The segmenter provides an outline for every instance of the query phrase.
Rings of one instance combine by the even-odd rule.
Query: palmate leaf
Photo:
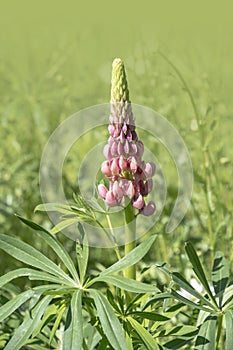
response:
[[[9,236],[0,233],[0,248],[10,255],[18,260],[42,270],[52,274],[52,275],[59,276],[60,279],[63,280],[63,283],[72,286],[77,286],[75,282],[59,267],[39,251],[31,246],[19,240]]]
[[[168,270],[162,266],[160,265],[158,265],[156,266],[170,276],[175,283],[179,285],[179,287],[183,289],[194,297],[198,299],[204,303],[206,305],[213,309],[215,309],[214,307],[207,298],[206,298],[200,293],[196,291],[180,273],[176,272],[172,272]]]
[[[216,301],[211,291],[207,280],[203,269],[199,259],[195,250],[191,242],[187,242],[185,246],[185,249],[191,263],[193,267],[193,269],[195,273],[205,289],[210,298],[213,302],[216,307],[218,308],[217,302]]]
[[[195,350],[211,350],[215,349],[216,329],[217,321],[217,317],[215,316],[208,316],[200,327],[196,340],[195,345]]]
[[[223,294],[228,283],[229,275],[229,265],[226,259],[222,254],[221,252],[216,252],[215,259],[214,257],[214,262],[212,272],[212,279],[214,288],[216,295],[221,297]],[[222,297],[220,300],[221,301]]]
[[[148,293],[159,292],[159,289],[155,286],[144,283],[131,279],[121,276],[113,276],[103,275],[105,276],[100,275],[100,276],[92,280],[90,283],[98,282],[102,281],[113,285],[124,290],[135,293]]]
[[[171,296],[182,303],[189,306],[193,308],[197,308],[197,309],[205,311],[209,313],[213,312],[212,311],[212,309],[210,309],[200,304],[198,304],[186,298],[180,294],[176,291],[175,290],[171,290]]]
[[[5,350],[18,350],[22,348],[27,342],[29,338],[33,332],[37,327],[44,313],[47,308],[53,297],[51,296],[45,296],[38,304],[33,311],[32,319],[28,314],[25,318],[22,324],[18,327],[13,336],[7,344],[5,348]]]
[[[67,315],[64,335],[64,339],[63,350],[82,350],[83,348],[83,330],[82,307],[82,292],[83,291],[79,290],[74,292],[71,300],[70,309]]]
[[[149,250],[154,242],[156,238],[156,236],[151,236],[151,237],[144,241],[138,246],[120,260],[102,272],[101,271],[100,276],[111,275],[123,270],[135,264],[143,258]]]
[[[103,329],[103,331],[112,347],[117,350],[127,349],[126,344],[126,339],[122,327],[111,306],[107,300],[102,293],[97,290],[89,289],[89,294],[93,297],[97,311],[97,316],[98,316]]]
[[[73,262],[70,256],[61,243],[46,230],[41,226],[37,224],[36,224],[29,220],[17,215],[18,218],[24,223],[30,227],[32,227],[53,250],[64,264],[75,280],[75,281],[79,283],[79,280],[78,275]]]

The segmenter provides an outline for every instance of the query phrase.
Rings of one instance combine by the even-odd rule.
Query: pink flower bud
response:
[[[114,142],[111,147],[111,152],[113,156],[117,156],[118,154],[118,143],[116,142]]]
[[[122,198],[123,196],[123,191],[121,187],[120,187],[118,182],[116,180],[113,184],[112,190],[113,194],[115,197],[116,198]]]
[[[144,152],[144,146],[142,142],[141,141],[137,141],[136,143],[137,149],[137,155],[140,159],[141,158]]]
[[[129,154],[129,142],[126,140],[125,139],[124,146],[124,150],[125,154]]]
[[[102,163],[101,170],[102,172],[105,176],[110,177],[112,176],[112,173],[110,169],[109,162],[110,161],[105,161]]]
[[[111,123],[108,127],[109,134],[113,136],[115,131],[115,129],[113,125]]]
[[[103,151],[103,153],[106,159],[107,158],[109,160],[113,159],[112,158],[112,156],[109,145],[105,145]]]
[[[144,170],[144,171],[146,178],[150,178],[153,177],[154,173],[155,175],[155,164],[151,162],[148,163],[147,162]]]
[[[136,161],[135,157],[132,157],[130,163],[130,168],[132,172],[136,172],[138,167],[137,161]]]
[[[103,184],[99,184],[98,187],[98,192],[101,198],[105,199],[106,197],[106,193],[107,195],[108,189]]]
[[[126,159],[121,155],[119,159],[119,164],[120,168],[122,171],[126,171],[128,168],[128,163]]]
[[[154,202],[152,201],[151,201],[142,209],[141,214],[143,214],[145,216],[150,216],[154,214],[156,207]]]
[[[110,168],[113,175],[119,175],[120,169],[118,165],[118,159],[114,158],[112,161]]]
[[[135,143],[131,142],[129,146],[129,152],[131,156],[133,156],[137,154],[137,147]]]
[[[131,199],[131,197],[132,199],[135,193],[134,187],[131,181],[129,181],[129,184],[127,189],[126,192],[127,197]]]
[[[120,141],[118,144],[118,155],[122,155],[123,153],[123,145]]]
[[[109,206],[117,206],[118,204],[118,203],[112,191],[108,191],[106,194],[106,199],[105,197],[106,203]]]
[[[133,203],[133,206],[138,209],[141,209],[145,204],[144,200],[142,196],[143,195],[139,195],[137,199],[137,201],[136,199]]]

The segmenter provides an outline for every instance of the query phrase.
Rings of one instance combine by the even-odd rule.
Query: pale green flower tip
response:
[[[129,99],[129,93],[127,81],[126,74],[123,61],[119,58],[115,58],[112,64],[112,71],[111,92],[111,102],[115,103],[120,102],[130,102]]]

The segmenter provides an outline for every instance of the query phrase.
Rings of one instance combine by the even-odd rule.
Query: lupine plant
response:
[[[146,200],[152,189],[152,178],[155,172],[155,164],[143,161],[143,143],[138,137],[133,116],[124,66],[120,58],[113,61],[110,117],[108,129],[110,136],[104,150],[105,160],[101,167],[103,179],[98,185],[100,200],[104,201],[107,208],[106,212],[100,212],[88,204],[79,192],[74,197],[74,202],[69,205],[47,204],[37,206],[36,211],[58,211],[61,215],[61,221],[49,231],[37,224],[22,217],[18,216],[21,221],[35,231],[38,238],[43,240],[57,256],[57,263],[38,250],[17,238],[0,234],[0,248],[13,257],[28,266],[11,271],[0,277],[1,296],[0,317],[1,324],[0,347],[7,350],[28,349],[61,349],[66,350],[123,349],[183,349],[210,350],[224,349],[231,350],[233,345],[233,290],[229,275],[228,263],[221,252],[216,253],[213,264],[211,280],[205,272],[200,260],[192,244],[187,241],[185,249],[194,273],[197,289],[182,275],[171,268],[168,263],[154,261],[147,263],[143,271],[139,271],[136,278],[136,268],[156,241],[156,235],[151,234],[136,244],[136,220],[138,215],[152,216],[155,210],[153,199]],[[94,274],[89,271],[88,265],[89,253],[88,238],[83,223],[88,222],[102,228],[103,235],[108,233],[103,226],[101,215],[105,215],[113,234],[112,239],[114,243],[114,229],[111,225],[108,208],[115,206],[121,207],[125,217],[125,248],[124,253],[114,244],[117,261]],[[77,225],[81,239],[75,242],[75,260],[70,256],[58,238],[58,232],[72,223]],[[150,283],[143,281],[143,273],[154,269],[168,276],[166,284],[162,284],[155,280]],[[21,291],[12,284],[13,279],[25,276],[29,278],[31,285],[25,291]]]

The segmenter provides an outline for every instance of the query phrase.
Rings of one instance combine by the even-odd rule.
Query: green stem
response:
[[[106,218],[109,226],[110,232],[111,230],[111,235],[113,239],[114,243],[114,248],[116,255],[119,261],[120,259],[121,261],[121,257],[120,253],[119,248],[116,242],[114,232],[110,218],[108,214],[107,213]]]
[[[131,202],[125,209],[125,255],[132,251],[135,247],[136,243],[136,220],[134,212],[134,209]],[[125,277],[133,279],[136,279],[136,272],[134,264],[133,266],[128,267],[125,271]]]
[[[218,350],[219,342],[221,338],[222,330],[223,315],[221,312],[218,317],[218,327],[217,331],[216,344],[216,350]],[[223,349],[222,346],[221,347],[221,349]],[[224,344],[220,344],[222,345]]]
[[[108,214],[106,214],[106,216],[109,226],[111,233],[110,235],[108,231],[109,230],[106,230],[104,226],[97,220],[96,221],[101,228],[103,229],[107,236],[114,246],[114,250],[116,254],[118,260],[122,259],[121,258],[121,257],[120,253],[119,248],[115,239],[114,233],[113,230],[110,219],[109,218]]]

